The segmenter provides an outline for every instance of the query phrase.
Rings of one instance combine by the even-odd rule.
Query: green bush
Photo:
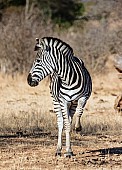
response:
[[[59,25],[60,26],[71,26],[74,22],[79,16],[82,16],[85,11],[85,8],[83,3],[77,1],[71,0],[66,0],[68,1],[64,0],[38,0],[38,4],[39,4],[41,10],[43,10],[44,14],[50,17],[54,23]]]
[[[74,0],[29,0],[29,5],[33,4],[31,3],[35,4],[35,6],[39,8],[40,12],[41,10],[45,16],[45,18],[50,18],[54,23],[59,25],[60,26],[68,27],[72,25],[73,25],[74,21],[80,16],[82,16],[85,10],[84,4],[78,1]],[[25,6],[27,2],[25,1],[27,0],[9,0],[3,1],[5,0],[0,0],[0,9],[4,9],[11,6]]]
[[[26,0],[0,0],[0,9],[4,9],[10,6],[24,6],[26,4]]]

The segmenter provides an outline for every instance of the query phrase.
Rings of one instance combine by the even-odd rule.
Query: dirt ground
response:
[[[14,78],[7,76],[1,75],[0,78],[0,131],[0,169],[3,170],[68,170],[78,169],[79,170],[95,170],[93,169],[102,170],[122,170],[122,116],[120,113],[116,113],[114,109],[114,102],[117,95],[121,93],[122,89],[121,85],[122,81],[118,79],[118,73],[112,68],[107,74],[103,74],[93,77],[93,91],[92,95],[87,104],[83,117],[83,123],[84,131],[80,134],[76,134],[72,131],[71,139],[74,156],[71,158],[64,158],[65,148],[65,136],[63,136],[63,149],[61,157],[55,157],[55,152],[57,141],[57,134],[53,133],[53,122],[47,125],[47,122],[51,122],[51,117],[53,113],[53,108],[52,103],[49,92],[48,84],[47,80],[44,82],[40,83],[40,86],[33,88],[29,87],[26,82],[26,76],[18,76]],[[28,123],[22,122],[27,118],[25,114],[32,114],[32,112],[39,109],[46,114],[45,118],[43,122],[47,128],[52,128],[51,133],[44,133],[44,130],[40,131],[34,135],[28,135],[27,133],[18,135],[18,134],[14,132],[14,126],[20,128],[22,124],[28,126],[32,126],[33,121]],[[13,129],[13,133],[10,133],[9,129]],[[38,120],[38,114],[37,117],[32,117]],[[41,127],[40,122],[37,122]],[[16,118],[19,117],[20,121]]]
[[[55,157],[54,155],[56,146],[56,139],[50,137],[30,138],[15,138],[17,139],[9,138],[2,138],[0,141],[0,147],[1,151],[0,156],[0,168],[1,170],[16,169],[32,170],[55,169],[57,170],[62,169],[67,169],[65,170],[72,169],[79,169],[77,170],[84,169],[89,170],[96,169],[100,170],[107,169],[113,169],[111,170],[118,169],[118,170],[122,169],[122,138],[118,136],[105,136],[99,135],[97,136],[83,136],[72,141],[73,148],[74,152],[76,155],[71,158],[66,158],[62,155],[61,157]],[[63,148],[63,153],[65,152]]]

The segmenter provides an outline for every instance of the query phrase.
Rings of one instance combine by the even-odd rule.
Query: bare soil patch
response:
[[[74,138],[76,139],[72,139],[72,143],[75,156],[71,158],[67,158],[63,157],[64,149],[61,157],[55,157],[54,155],[56,147],[56,138],[46,137],[45,139],[44,137],[38,138],[4,138],[0,139],[0,166],[1,170],[16,169],[33,169],[31,170],[52,169],[85,169],[89,170],[90,169],[116,169],[120,170],[122,167],[122,138],[117,136],[103,136],[100,135],[96,136],[79,136]]]

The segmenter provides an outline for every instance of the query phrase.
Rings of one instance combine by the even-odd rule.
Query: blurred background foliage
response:
[[[19,72],[19,73],[23,73],[27,72],[30,68],[34,59],[36,54],[33,50],[35,43],[35,37],[53,36],[59,38],[68,43],[74,50],[75,55],[83,59],[87,67],[93,74],[104,71],[106,63],[108,60],[109,56],[122,54],[122,1],[120,0],[67,0],[0,0],[0,52],[0,72],[15,75]]]
[[[25,6],[26,4],[26,0],[0,0],[0,9],[4,9],[11,6]]]
[[[71,26],[73,23],[77,18],[77,17],[82,16],[85,10],[84,5],[83,3],[77,0],[43,0],[30,0],[29,3],[29,5],[32,5],[33,2],[35,6],[36,6],[42,11],[46,18],[48,17],[49,18],[56,24],[66,26]],[[25,6],[28,2],[25,0],[0,0],[0,9],[5,9],[9,7],[14,6],[18,7],[21,6]]]

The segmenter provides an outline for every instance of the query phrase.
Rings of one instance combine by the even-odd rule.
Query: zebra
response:
[[[58,134],[58,138],[57,147],[55,155],[57,156],[61,156],[62,144],[62,133],[63,129],[65,130],[66,140],[66,152],[64,155],[65,157],[69,157],[73,156],[73,152],[71,146],[70,136],[71,130],[71,126],[73,118],[74,113],[76,112],[76,120],[75,129],[77,132],[81,132],[82,128],[81,126],[80,119],[87,101],[89,98],[91,94],[92,88],[92,82],[91,77],[88,71],[84,65],[84,62],[80,59],[75,56],[72,48],[68,44],[57,38],[51,37],[44,37],[42,38],[37,38],[36,41],[35,49],[33,50],[37,51],[36,58],[28,75],[27,80],[28,84],[33,87],[38,85],[41,80],[42,80],[49,75],[51,76],[50,81],[51,79],[50,86],[50,91],[53,98],[54,110],[57,116]]]

